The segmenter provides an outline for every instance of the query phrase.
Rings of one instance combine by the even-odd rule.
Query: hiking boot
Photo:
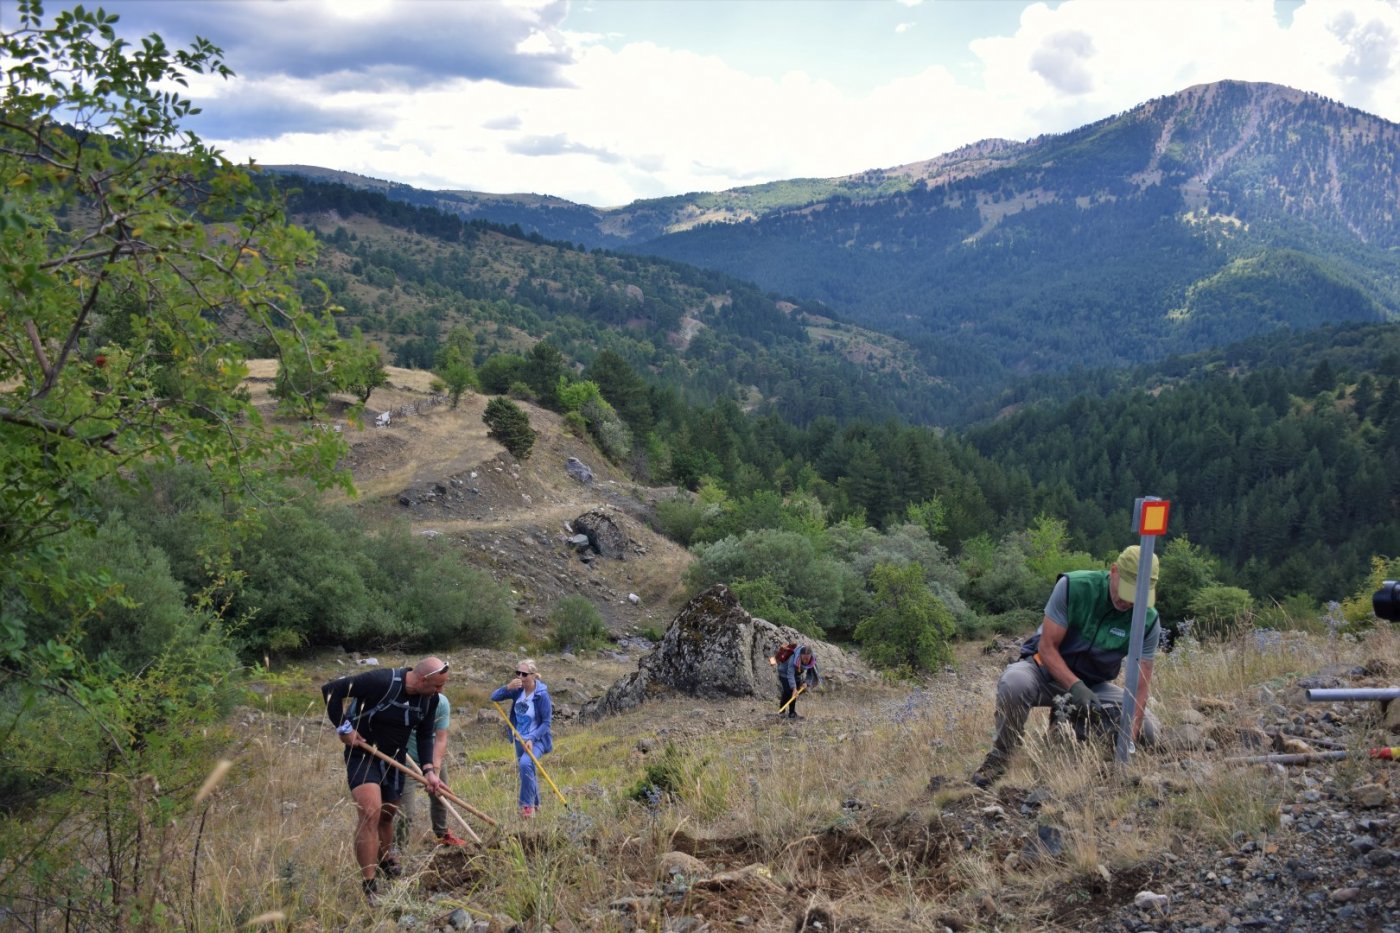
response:
[[[990,789],[1003,775],[1006,769],[1005,764],[994,760],[989,756],[974,772],[969,779],[969,783],[980,789]]]
[[[467,841],[455,835],[451,830],[447,830],[436,838],[439,845],[450,846],[463,846],[467,844]]]
[[[374,877],[366,879],[362,879],[362,888],[367,902],[372,906],[376,906],[380,898],[377,881]]]
[[[386,857],[380,860],[378,867],[381,874],[388,879],[396,879],[402,876],[403,871],[400,863],[395,859],[391,857]]]
[[[788,718],[795,720],[800,720],[806,718],[794,712],[788,714]]]
[[[520,807],[520,815],[522,819],[532,819],[535,815],[536,811],[536,807],[528,805],[524,805]]]

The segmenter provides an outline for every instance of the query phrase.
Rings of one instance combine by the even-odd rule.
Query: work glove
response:
[[[1091,688],[1081,680],[1076,680],[1069,690],[1069,696],[1067,704],[1070,708],[1082,713],[1090,713],[1099,708],[1100,704],[1097,696]]]

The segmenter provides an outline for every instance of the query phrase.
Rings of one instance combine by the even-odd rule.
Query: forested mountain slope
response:
[[[1113,366],[1188,353],[1280,327],[1308,328],[1332,321],[1384,321],[1400,315],[1400,126],[1322,98],[1275,85],[1227,81],[1188,89],[1071,132],[1022,142],[987,140],[925,162],[835,179],[797,179],[719,193],[697,193],[603,210],[540,196],[429,192],[377,182],[390,197],[539,231],[547,237],[640,250],[729,274],[804,301],[820,301],[852,321],[906,338],[919,349],[921,366],[949,388],[930,404],[937,422],[962,422],[967,408],[1019,375],[1077,366]]]
[[[1107,546],[1129,525],[1125,505],[1141,494],[1158,495],[1173,501],[1172,530],[1220,557],[1240,584],[1260,594],[1325,596],[1344,593],[1367,568],[1372,555],[1400,552],[1400,326],[1343,324],[1306,333],[1276,332],[1236,345],[1125,372],[1042,377],[1024,390],[1006,394],[1004,418],[969,429],[962,435],[981,455],[1012,473],[1023,472],[1037,486],[1037,503],[1046,513],[1059,516],[1095,547]]]
[[[1304,328],[1334,320],[1392,320],[1400,309],[1400,175],[1400,127],[1326,100],[1277,86],[1226,82],[1191,89],[1067,134],[1004,147],[961,177],[933,172],[908,192],[878,199],[836,200],[771,214],[753,223],[703,228],[669,235],[645,246],[648,250],[732,273],[797,295],[820,298],[865,323],[907,335],[927,352],[932,370],[969,385],[986,383],[993,374],[1138,362],[1201,349],[1281,326]]]
[[[524,351],[547,336],[573,366],[585,366],[609,350],[684,400],[701,403],[731,397],[750,409],[774,408],[799,425],[818,415],[929,421],[935,400],[947,392],[918,369],[913,351],[898,340],[839,321],[818,304],[797,305],[730,277],[665,260],[587,251],[540,237],[390,200],[385,195],[334,183],[284,178],[293,219],[320,234],[321,256],[306,278],[321,278],[344,311],[338,318],[343,331],[356,327],[389,350],[389,362],[428,369],[442,340],[455,324],[469,328],[483,354]]]

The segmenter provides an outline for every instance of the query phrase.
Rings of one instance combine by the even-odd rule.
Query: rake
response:
[[[568,802],[557,787],[534,754],[531,747],[527,744],[507,715],[497,702],[493,705],[509,727],[515,739],[527,753],[534,763],[537,770],[546,780],[551,788],[564,806],[568,808]]]
[[[787,702],[783,704],[778,711],[778,715],[782,715],[785,710],[806,690],[806,683],[800,685]]]
[[[371,744],[361,742],[357,747],[363,749],[372,755],[404,773],[408,776],[427,786],[427,780],[422,774],[410,769],[395,759],[383,753]],[[486,814],[468,804],[443,785],[440,791],[443,797],[461,807],[493,827],[497,826],[497,822]]]
[[[447,797],[445,781],[442,788],[444,792],[440,792],[443,804],[454,817],[459,821],[469,837],[479,845],[484,845],[480,837],[476,834]],[[416,761],[409,759],[413,774],[426,782],[422,772]]]

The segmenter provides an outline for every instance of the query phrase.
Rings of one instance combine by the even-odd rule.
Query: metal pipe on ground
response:
[[[1238,764],[1305,764],[1323,761],[1350,758],[1364,758],[1386,760],[1400,760],[1400,747],[1380,747],[1364,750],[1353,750],[1284,754],[1275,754],[1229,758],[1225,759],[1225,763]]]
[[[1317,702],[1390,701],[1400,698],[1400,687],[1390,687],[1388,688],[1318,688],[1305,690],[1308,701]]]

